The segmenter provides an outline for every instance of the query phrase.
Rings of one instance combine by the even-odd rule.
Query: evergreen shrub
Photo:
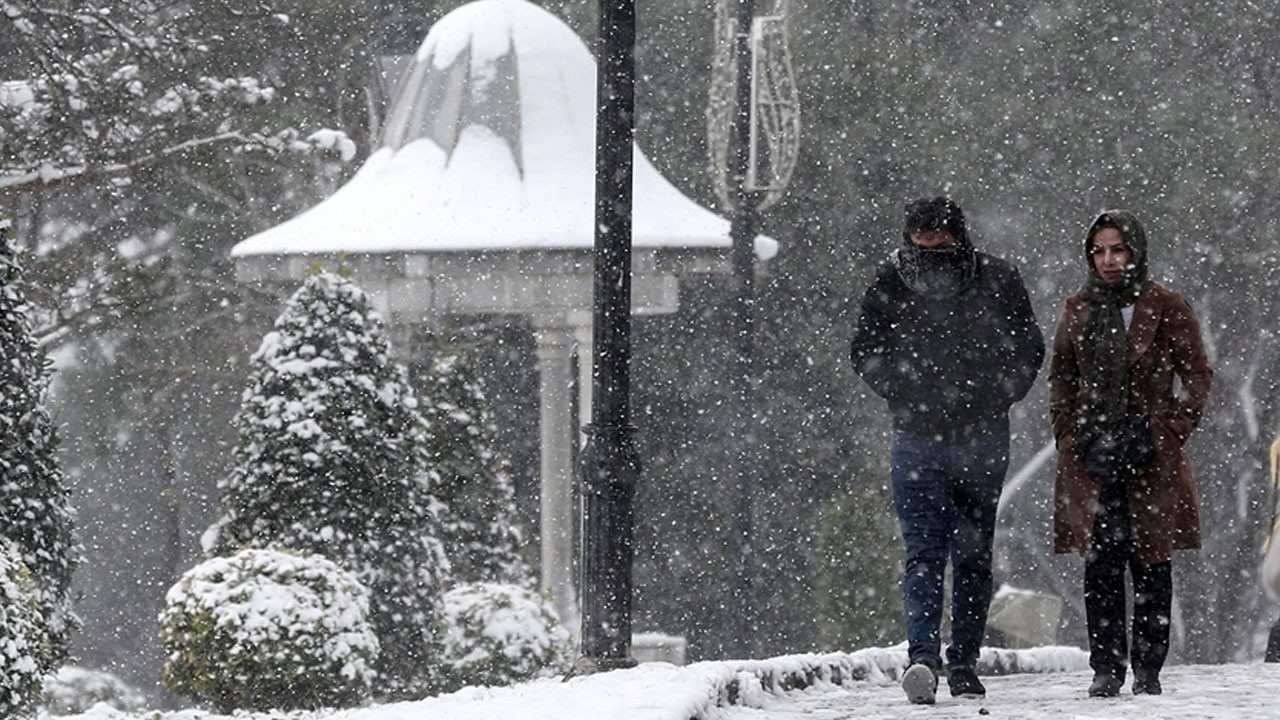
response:
[[[509,583],[532,588],[535,577],[521,550],[527,545],[515,516],[515,502],[509,462],[499,449],[496,428],[473,355],[442,344],[437,349],[421,383],[421,412],[426,426],[425,439],[428,465],[438,478],[432,491],[442,504],[440,537],[448,554],[455,582],[466,583],[485,582]]]
[[[101,703],[121,712],[137,712],[145,709],[145,699],[141,692],[115,675],[107,672],[67,664],[59,669],[56,673],[45,677],[43,684],[43,708],[46,713],[53,716],[82,714]]]
[[[50,648],[32,575],[21,560],[16,549],[6,542],[0,542],[0,718],[25,718],[34,716],[35,708],[41,697],[44,668]]]
[[[572,651],[570,634],[560,625],[552,607],[541,595],[519,586],[494,583],[474,583],[455,587],[444,594],[446,632],[444,642],[445,669],[445,689],[452,690],[466,686],[487,686],[506,685],[534,678],[559,674],[567,671]]]
[[[292,297],[250,361],[250,382],[234,422],[239,436],[233,469],[218,485],[222,493],[219,515],[201,542],[210,554],[227,555],[245,547],[281,547],[325,556],[353,574],[370,591],[370,620],[380,642],[377,696],[384,700],[416,699],[434,690],[439,657],[441,594],[451,567],[439,539],[439,502],[430,492],[438,479],[426,465],[422,416],[405,368],[394,360],[379,318],[366,294],[344,276],[329,271],[312,275]]]
[[[365,702],[370,695],[379,645],[369,623],[368,591],[349,573],[323,557],[265,549],[246,549],[232,556],[209,559],[189,571],[169,590],[160,620],[165,657],[164,682],[169,690],[227,714],[235,710],[301,709],[350,706]]]
[[[48,651],[40,656],[42,672],[51,672],[67,658],[71,635],[80,622],[71,608],[69,589],[73,573],[80,560],[81,551],[73,536],[75,516],[71,507],[66,478],[56,457],[60,441],[47,405],[51,363],[33,334],[25,278],[5,220],[0,219],[0,536],[8,540],[30,574],[48,642]]]

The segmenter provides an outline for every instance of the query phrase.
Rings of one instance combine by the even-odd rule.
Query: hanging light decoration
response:
[[[800,133],[800,104],[788,43],[787,0],[777,0],[771,14],[754,18],[751,34],[751,106],[749,158],[745,189],[758,198],[757,211],[766,209],[781,200],[797,162]],[[737,94],[734,49],[738,0],[715,0],[714,43],[710,96],[707,112],[709,145],[715,191],[722,210],[729,212],[734,209],[734,183],[729,170],[732,123]]]

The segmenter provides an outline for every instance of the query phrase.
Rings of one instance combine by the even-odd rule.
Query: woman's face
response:
[[[1094,234],[1092,242],[1091,256],[1095,268],[1104,281],[1109,283],[1123,280],[1126,269],[1132,261],[1132,252],[1125,242],[1121,232],[1114,228],[1103,228]]]

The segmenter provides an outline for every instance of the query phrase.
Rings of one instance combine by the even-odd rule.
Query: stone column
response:
[[[564,315],[546,314],[532,317],[540,377],[541,504],[540,508],[541,588],[549,592],[560,620],[574,635],[578,634],[580,619],[574,580],[573,533],[576,514],[573,507],[573,485],[576,474],[572,461],[572,444],[579,431],[571,426],[573,332]]]
[[[593,351],[592,318],[590,313],[576,311],[568,313],[568,321],[572,327],[578,361],[578,416],[581,426],[590,423],[592,415],[592,393]],[[578,430],[579,448],[585,441],[585,434],[580,426]]]

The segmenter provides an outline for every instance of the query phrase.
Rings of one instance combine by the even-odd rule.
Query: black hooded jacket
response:
[[[850,350],[854,368],[871,389],[887,401],[896,430],[956,443],[1008,431],[1008,408],[1024,397],[1034,383],[1046,349],[1023,282],[1013,264],[977,251],[973,277],[954,297],[931,299],[913,290],[904,282],[894,260],[879,265],[875,280],[865,293]]]

